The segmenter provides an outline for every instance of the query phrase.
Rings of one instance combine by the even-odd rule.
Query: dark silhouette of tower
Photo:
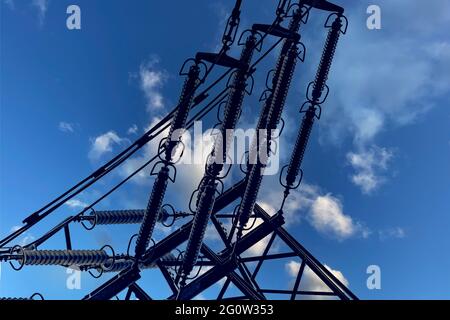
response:
[[[241,34],[237,42],[241,49],[240,58],[234,58],[229,55],[230,49],[236,42],[240,20],[242,0],[237,0],[226,26],[222,39],[222,47],[217,53],[200,52],[183,64],[180,74],[185,79],[177,106],[158,123],[132,144],[103,166],[23,221],[23,226],[0,241],[0,261],[8,261],[14,269],[19,270],[26,266],[47,265],[74,266],[97,277],[107,273],[114,273],[113,277],[85,296],[86,300],[110,299],[125,291],[125,299],[130,299],[132,295],[141,300],[151,299],[151,292],[145,292],[138,283],[142,272],[149,268],[159,269],[172,292],[167,298],[185,300],[194,298],[218,282],[222,286],[216,299],[267,299],[267,295],[279,294],[290,299],[315,296],[334,297],[341,299],[358,299],[355,295],[294,238],[284,227],[284,204],[291,191],[299,187],[303,176],[301,165],[314,122],[320,118],[323,104],[328,96],[327,78],[340,35],[345,33],[347,26],[343,8],[323,0],[279,1],[272,24],[255,24]],[[279,128],[292,77],[299,61],[304,62],[305,47],[300,41],[300,29],[307,21],[311,10],[322,10],[330,13],[325,25],[329,30],[315,79],[308,85],[306,101],[300,106],[299,130],[288,165],[281,170],[280,182],[284,189],[282,203],[276,214],[270,215],[258,203],[257,198],[266,167],[275,145],[275,132]],[[169,204],[164,204],[166,193],[170,193],[177,174],[177,150],[185,148],[180,131],[190,129],[195,121],[201,119],[219,105],[218,133],[206,164],[204,175],[197,189],[193,192],[189,206],[192,212],[181,212]],[[156,154],[139,168],[76,215],[68,217],[41,237],[26,246],[15,245],[14,241],[31,227],[46,222],[45,218],[68,201],[110,173],[145,145],[161,136],[168,129],[169,134],[161,139]],[[231,141],[226,133],[238,127],[245,96],[252,94],[255,70],[259,63],[279,44],[280,49],[275,68],[267,75],[266,88],[261,97],[261,111],[258,117],[255,136],[251,142],[241,180],[224,191],[224,180],[230,170],[227,161]],[[138,235],[131,237],[127,253],[116,253],[110,245],[94,250],[76,250],[72,248],[70,226],[78,223],[90,230],[99,225],[140,224]],[[97,211],[95,206],[151,163],[155,177],[146,209]],[[260,276],[265,264],[286,258],[297,259],[299,263],[294,282],[289,288],[266,288]],[[326,290],[318,291],[301,290],[301,286],[306,270],[311,270],[322,282]],[[157,223],[172,227],[175,221],[186,221],[180,227],[158,242],[152,238]],[[205,232],[208,225],[212,226],[224,248],[218,251],[204,243]],[[41,250],[49,239],[61,232],[65,235],[65,250]],[[259,242],[265,244],[262,254],[249,255],[247,251]],[[213,68],[221,68],[225,70],[221,76],[207,84]],[[209,96],[212,90],[220,85],[228,77],[228,81],[223,90],[213,97]],[[276,43],[263,51],[264,40],[269,36],[277,39]],[[272,251],[275,240],[284,243],[285,252]],[[232,205],[236,207],[232,214],[221,213],[225,208]],[[239,295],[227,294],[232,285],[239,291]]]

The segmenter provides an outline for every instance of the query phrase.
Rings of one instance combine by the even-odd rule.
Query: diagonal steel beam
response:
[[[326,268],[309,252],[294,238],[281,226],[279,226],[276,231],[277,235],[297,254],[320,279],[338,296],[344,300],[352,299],[357,300],[359,299],[338,279]],[[270,221],[273,218],[256,203],[255,212],[259,215],[266,221]]]

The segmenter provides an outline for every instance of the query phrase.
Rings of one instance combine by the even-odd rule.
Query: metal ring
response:
[[[172,205],[168,204],[164,204],[161,208],[162,211],[166,206],[170,208],[172,211],[172,218],[173,216],[171,223],[167,224],[166,224],[164,219],[161,223],[164,227],[170,228],[168,227],[172,227],[176,220],[175,213],[176,215],[176,211]]]
[[[192,209],[192,200],[194,199],[194,195],[198,194],[199,192],[199,188],[198,188],[194,190],[191,195],[189,202],[189,211],[190,209],[191,213],[195,213],[197,211]],[[200,183],[202,182],[201,180]]]
[[[137,237],[138,235],[139,234],[134,234],[130,239],[128,243],[127,250],[127,255],[130,256],[131,256],[130,253],[130,249],[133,238]]]
[[[111,245],[107,245],[109,244],[105,245],[101,248],[100,247],[100,251],[103,251],[104,249],[109,248],[111,250],[112,254],[112,261],[109,267],[106,267],[106,264],[104,263],[101,264],[102,271],[108,271],[112,270],[113,265],[114,266],[116,258],[115,257],[115,252]]]
[[[102,276],[104,272],[102,268],[97,268],[94,270],[97,270],[99,274],[97,275],[96,275],[90,270],[88,270],[88,272],[93,278],[98,279]]]
[[[12,253],[17,250],[19,255],[22,255],[21,263],[19,267],[15,267],[11,260],[9,262],[10,266],[16,271],[20,271],[23,267],[24,266],[26,261],[25,260],[24,248],[23,247],[19,245],[15,245],[15,246],[11,248],[10,253],[10,254],[14,254]]]
[[[88,231],[90,231],[94,229],[97,224],[98,218],[96,214],[96,213],[95,209],[91,207],[92,208],[89,208],[91,210],[90,215],[94,217],[94,221],[92,222],[91,223],[91,227],[89,227],[85,224],[83,220],[80,220],[81,225]],[[83,212],[82,216],[85,216]],[[85,210],[88,209],[88,208],[85,208]]]

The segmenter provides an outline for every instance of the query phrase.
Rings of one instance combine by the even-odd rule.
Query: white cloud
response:
[[[58,129],[63,132],[69,133],[73,133],[75,130],[75,125],[72,123],[70,123],[62,121],[58,123]]]
[[[91,140],[91,148],[89,152],[89,158],[92,160],[96,160],[100,158],[104,154],[113,151],[113,145],[120,145],[129,141],[126,139],[120,138],[114,131],[110,131],[97,137]]]
[[[322,233],[335,237],[340,240],[348,238],[352,236],[356,233],[358,227],[350,216],[344,214],[341,202],[336,198],[329,194],[324,196],[318,196],[314,201],[311,207],[309,218],[312,226],[317,230]]]
[[[378,188],[387,179],[381,174],[388,169],[388,165],[393,156],[393,151],[385,148],[380,148],[373,145],[370,149],[357,152],[349,152],[347,155],[347,161],[353,168],[355,172],[351,177],[352,182],[357,186],[360,187],[363,193],[369,194]]]
[[[160,92],[163,86],[167,79],[167,72],[164,70],[160,70],[156,68],[157,63],[159,62],[157,58],[154,57],[149,61],[140,65],[139,75],[140,87],[144,94],[146,98],[147,102],[147,111],[151,112],[160,111],[165,108],[164,99],[162,93]]]
[[[400,227],[387,227],[376,230],[371,230],[365,223],[354,218],[345,211],[341,200],[330,193],[325,193],[317,186],[303,182],[300,188],[296,190],[292,190],[286,202],[283,210],[286,223],[284,226],[288,229],[303,221],[307,222],[319,233],[327,237],[341,241],[356,237],[366,239],[373,235],[377,236],[381,241],[394,238],[400,239],[405,237],[406,233],[404,229]],[[281,192],[274,190],[269,187],[269,191],[263,184],[262,194],[267,203],[259,202],[263,209],[272,215],[276,212],[282,198]],[[253,248],[258,252],[263,252],[264,241]],[[380,165],[384,166],[388,163],[381,160]]]
[[[129,135],[133,135],[137,133],[138,132],[138,128],[136,124],[134,124],[127,130],[127,134]]]
[[[71,199],[64,203],[66,205],[72,209],[78,209],[85,208],[89,205],[84,202],[77,199]]]
[[[390,228],[379,230],[378,234],[380,239],[382,241],[390,239],[401,239],[405,238],[406,234],[405,230],[403,228],[399,227],[392,227]]]
[[[38,12],[38,17],[40,25],[43,25],[48,8],[49,2],[49,0],[33,0],[32,3],[33,6],[36,7],[36,8]]]
[[[371,232],[363,223],[355,220],[349,215],[345,213],[342,202],[330,193],[326,194],[317,186],[303,182],[299,189],[291,191],[283,209],[286,222],[285,226],[289,228],[299,223],[303,220],[310,224],[317,232],[328,237],[336,239],[340,241],[353,237],[358,237],[367,238]],[[262,193],[271,205],[273,207],[272,212],[276,212],[274,207],[278,207],[282,198],[281,191],[276,191],[269,187],[269,191],[266,187]]]
[[[321,142],[341,143],[347,137],[352,138],[356,147],[360,148],[374,143],[380,133],[396,127],[412,124],[422,115],[435,106],[442,105],[441,101],[450,94],[448,65],[450,65],[450,43],[445,32],[450,21],[450,2],[445,0],[437,0],[425,8],[420,1],[399,0],[395,1],[380,0],[378,3],[384,12],[382,29],[374,32],[363,27],[365,16],[361,14],[367,6],[367,0],[352,6],[347,11],[350,22],[347,34],[343,36],[338,46],[330,75],[330,107],[324,112],[321,124]],[[369,186],[373,182],[370,176],[363,176],[359,179]],[[319,48],[324,44],[322,39],[314,42],[313,46]],[[417,19],[408,19],[407,17],[415,16],[418,9],[421,13]]]
[[[323,292],[331,292],[332,290],[312,271],[309,267],[305,267],[304,271],[299,288],[304,291]],[[293,260],[292,260],[285,264],[285,268],[289,276],[293,278],[291,282],[293,287],[293,283],[300,269],[301,263]],[[324,266],[340,281],[347,287],[349,286],[349,283],[341,271],[332,269],[332,268],[325,264]],[[306,298],[319,299],[319,297],[315,296],[308,297],[304,296]]]
[[[444,106],[450,94],[450,71],[450,42],[445,31],[450,21],[450,1],[436,0],[424,9],[419,1],[400,0],[396,1],[379,0],[379,4],[384,12],[382,30],[372,31],[365,28],[365,10],[370,2],[364,1],[353,4],[346,10],[350,22],[348,32],[340,39],[329,77],[330,93],[321,120],[318,124],[320,142],[344,145],[350,140],[354,146],[347,155],[347,160],[355,167],[350,180],[368,195],[384,184],[390,175],[389,167],[392,160],[393,152],[387,148],[371,148],[384,133],[399,127],[413,124],[424,114],[436,106]],[[309,52],[321,52],[325,38],[306,33],[305,36],[310,48]],[[318,64],[314,62],[307,67],[313,78]],[[360,165],[351,161],[367,158],[367,163]],[[419,18],[410,20],[405,17],[416,15],[418,9],[421,13]],[[318,60],[319,54],[313,54],[311,58]],[[426,21],[434,21],[431,25]]]

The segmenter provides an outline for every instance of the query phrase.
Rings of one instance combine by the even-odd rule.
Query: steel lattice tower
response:
[[[25,219],[21,228],[0,241],[0,261],[8,261],[15,270],[34,265],[76,266],[82,271],[115,274],[112,278],[85,296],[86,300],[110,299],[125,291],[126,301],[133,296],[141,300],[151,299],[152,292],[145,292],[138,282],[145,269],[159,269],[172,293],[167,299],[189,300],[195,297],[223,279],[217,299],[238,299],[265,300],[267,294],[278,294],[293,300],[303,295],[333,297],[345,300],[358,298],[284,228],[284,204],[291,190],[299,188],[303,175],[302,162],[314,122],[320,118],[329,89],[326,83],[340,34],[345,34],[347,26],[343,8],[323,0],[279,1],[273,24],[256,24],[241,34],[237,44],[242,47],[240,58],[232,58],[228,53],[236,41],[241,12],[241,0],[237,0],[222,37],[222,48],[218,53],[200,52],[183,64],[180,74],[185,79],[177,106],[165,117],[131,145],[103,166],[36,212]],[[301,26],[307,23],[311,9],[330,12],[324,27],[329,29],[315,79],[307,87],[306,101],[300,107],[299,129],[289,162],[280,172],[280,183],[285,188],[281,206],[275,214],[269,215],[256,200],[275,141],[274,132],[279,128],[291,81],[298,61],[304,62],[306,48],[300,41]],[[195,121],[200,119],[221,104],[217,134],[205,167],[205,172],[197,189],[193,192],[189,206],[191,212],[178,211],[164,200],[176,178],[176,149],[184,146],[179,130],[189,130]],[[231,141],[225,133],[238,127],[245,96],[252,94],[255,67],[278,45],[280,49],[275,68],[268,75],[256,129],[257,134],[251,142],[241,180],[225,190],[223,181],[230,170],[225,165]],[[168,135],[161,138],[157,153],[138,169],[76,215],[70,216],[28,245],[20,246],[14,241],[33,226],[44,223],[45,218],[68,201],[111,172],[149,142],[160,137],[168,128]],[[88,231],[99,225],[135,224],[140,226],[138,233],[129,240],[128,252],[119,254],[108,244],[97,250],[78,250],[72,248],[70,228],[74,224],[82,224]],[[153,162],[155,180],[145,209],[98,211],[95,206]],[[258,278],[267,262],[287,258],[298,258],[300,263],[292,288],[266,288]],[[307,267],[328,287],[326,291],[301,291],[302,278]],[[152,238],[156,224],[170,225],[181,219],[186,220],[182,226],[158,242]],[[212,226],[223,244],[224,249],[216,251],[204,242],[205,232],[208,225]],[[49,239],[58,233],[65,233],[65,250],[41,250]],[[265,238],[269,239],[261,255],[248,255],[248,250]],[[205,83],[214,67],[227,70],[206,87]],[[218,86],[229,75],[229,79],[224,89],[212,99],[209,94],[211,89]],[[277,38],[275,44],[263,51],[264,39],[269,36]],[[271,249],[276,241],[283,242],[286,251],[273,253]],[[232,284],[242,294],[235,296],[226,295]],[[221,213],[227,206],[236,206],[232,214]],[[135,239],[134,251],[130,249]]]

